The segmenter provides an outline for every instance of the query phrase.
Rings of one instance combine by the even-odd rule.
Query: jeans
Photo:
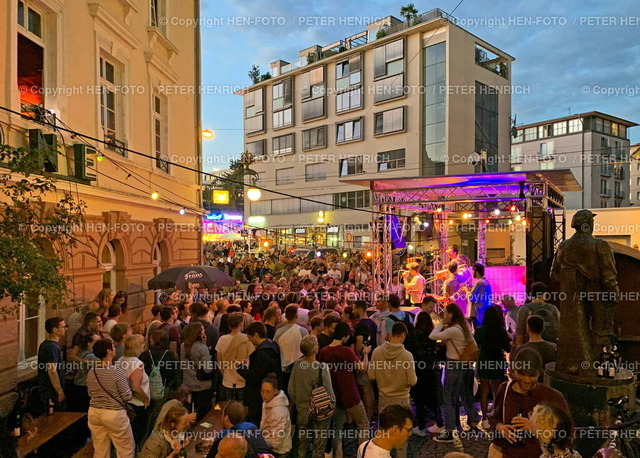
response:
[[[457,361],[448,361],[445,371],[445,380],[443,388],[443,408],[444,425],[447,430],[453,430],[456,426],[456,419],[458,414],[456,406],[459,399],[468,416],[467,423],[473,425],[479,423],[480,419],[474,403],[474,399],[472,391],[472,386],[473,370],[468,368],[460,368]]]
[[[213,405],[213,389],[209,388],[204,390],[191,392],[192,400],[194,404],[197,415],[197,421],[199,421],[212,409]]]
[[[298,458],[307,458],[309,447],[309,442],[312,442],[312,454],[313,458],[324,458],[325,450],[328,438],[327,431],[331,418],[321,421],[309,417],[309,409],[307,405],[302,408],[297,408],[297,422],[296,433],[298,437]]]
[[[337,408],[333,416],[334,428],[334,436],[332,441],[334,458],[340,458],[343,456],[342,449],[342,438],[345,432],[343,430],[346,420],[347,412],[355,422],[358,429],[358,445],[369,439],[370,433],[369,428],[370,424],[365,411],[362,401],[360,401],[358,405],[345,409]]]

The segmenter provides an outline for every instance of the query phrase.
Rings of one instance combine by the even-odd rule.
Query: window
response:
[[[553,159],[553,142],[544,142],[539,144],[539,152],[538,159],[542,161],[542,160],[546,160]]]
[[[404,41],[400,39],[375,48],[374,55],[374,79],[378,79],[387,76],[397,75],[404,72]]]
[[[302,112],[302,120],[307,121],[325,116],[325,94],[326,92],[324,80],[324,67],[318,67],[302,74],[301,84]]]
[[[405,94],[404,89],[404,74],[399,74],[387,78],[376,81],[373,89],[374,91],[374,103],[390,100],[401,97]]]
[[[117,290],[116,285],[116,269],[115,271],[116,259],[115,249],[112,242],[107,242],[103,248],[101,256],[101,265],[104,270],[103,275],[103,284],[102,288],[108,288],[112,290]]]
[[[18,24],[32,34],[41,39],[43,38],[43,25],[42,14],[33,8],[26,2],[19,0],[18,3]]]
[[[611,170],[611,158],[607,157],[608,156],[603,156],[601,159],[600,170],[600,174],[606,176],[610,176]]]
[[[424,114],[422,148],[421,155],[422,169],[422,176],[431,176],[444,175],[446,152],[445,148],[446,114],[446,81],[446,42],[442,42],[424,48],[423,86],[425,90],[423,97]]]
[[[292,133],[279,137],[275,137],[272,139],[273,153],[274,156],[286,154],[290,154],[294,152],[294,134]]]
[[[311,200],[312,199],[319,202],[300,201],[300,211],[303,213],[308,212],[312,212],[325,211],[333,209],[331,205],[333,201],[333,194],[324,194],[322,195],[318,195],[310,196]]]
[[[636,199],[639,200],[640,200],[640,192],[637,192],[637,194]]]
[[[510,159],[512,164],[522,163],[522,147],[518,146],[518,147],[511,146],[511,155]]]
[[[640,177],[637,177],[637,184],[636,182],[637,186],[640,186]]]
[[[247,143],[245,149],[248,153],[252,154],[254,158],[258,158],[266,156],[266,152],[265,145],[266,140],[259,140],[259,141]]]
[[[601,204],[600,208],[607,208],[608,206],[608,201],[606,200],[601,200]]]
[[[624,197],[622,195],[621,182],[619,181],[615,181],[614,184],[614,194],[616,198],[620,198]]]
[[[18,20],[17,49],[17,84],[20,96],[21,110],[24,115],[38,119],[38,115],[44,112],[45,101],[44,92],[44,48],[42,15],[23,1],[18,1]]]
[[[539,126],[538,129],[538,138],[546,138],[552,136],[553,134],[552,126],[550,125],[546,125],[544,126]]]
[[[603,120],[600,118],[595,117],[595,128],[594,130],[598,132],[603,132]]]
[[[326,178],[325,163],[318,163],[316,164],[309,164],[305,166],[305,181],[322,180]]]
[[[318,148],[322,148],[326,147],[326,126],[322,126],[302,131],[302,150],[304,151]]]
[[[524,131],[524,141],[536,140],[537,129],[534,127],[530,128],[526,128]]]
[[[268,215],[272,214],[272,200],[262,200],[250,202],[250,213],[252,216],[261,215]]]
[[[615,123],[611,123],[611,134],[615,136],[618,136],[619,134],[619,124]]]
[[[291,106],[292,102],[292,82],[291,78],[286,78],[279,83],[272,86],[272,99],[273,121],[273,128],[275,129],[292,125],[293,121],[292,116],[292,110]]]
[[[168,157],[166,153],[166,143],[167,145],[166,135],[167,129],[165,116],[166,108],[165,109],[166,99],[162,96],[158,95],[154,95],[153,100],[153,109],[154,125],[153,127],[154,137],[153,141],[156,159],[156,167],[167,173],[169,173]]]
[[[263,96],[264,98],[263,88],[258,89],[247,93],[244,97],[245,132],[246,134],[250,134],[264,131]]]
[[[370,191],[366,190],[361,191],[353,191],[349,192],[337,193],[333,194],[333,202],[334,206],[338,207],[362,208],[366,208],[370,206]]]
[[[512,143],[521,143],[523,140],[524,133],[522,129],[518,129],[517,131],[517,135],[514,139],[514,137],[512,137]]]
[[[119,70],[117,64],[109,58],[105,57],[100,57],[100,84],[101,88],[100,93],[101,125],[103,131],[105,140],[109,143],[108,149],[116,151],[125,156],[126,152],[121,147],[125,145],[120,141],[122,136],[120,131],[121,115],[121,102],[118,87],[121,83],[119,80]]]
[[[626,126],[620,125],[619,126],[619,136],[623,138],[627,138],[626,131]]]
[[[302,103],[302,120],[307,121],[318,118],[324,117],[325,113],[325,97],[320,97],[313,99],[309,100]]]
[[[362,107],[362,102],[361,89],[359,88],[357,89],[337,94],[336,97],[336,112],[338,113],[351,110]]]
[[[553,161],[544,161],[540,163],[540,169],[543,170],[553,170],[555,166],[555,165]]]
[[[293,198],[288,198],[286,199],[276,199],[272,201],[272,214],[296,213],[300,213],[300,203],[299,199]]]
[[[475,166],[475,173],[492,172],[497,172],[499,160],[498,157],[498,91],[492,87],[476,81],[475,91],[475,151],[479,152],[486,151],[486,160],[481,160]]]
[[[603,123],[603,133],[609,135],[611,134],[611,121],[607,120],[604,120]]]
[[[376,136],[395,132],[404,131],[404,107],[394,109],[375,114],[375,134]]]
[[[339,176],[344,176],[363,173],[363,156],[353,156],[351,157],[340,160],[340,165]]]
[[[348,58],[350,59],[336,63],[336,90],[339,91],[349,89],[350,87],[359,86],[361,83],[361,62],[362,56],[359,54]]]
[[[165,8],[165,0],[149,0],[149,27],[156,27],[164,36],[166,33],[166,27],[167,21],[165,20],[167,15]]]
[[[45,338],[44,322],[46,309],[41,298],[36,298],[32,303],[28,304],[24,302],[20,303],[18,313],[19,355],[17,360],[22,361],[34,360],[37,358],[38,348],[40,344]]]
[[[396,169],[405,167],[405,149],[399,149],[390,151],[378,153],[377,158],[378,170],[379,172]]]
[[[294,167],[279,169],[276,170],[276,185],[281,185],[294,183]]]
[[[581,132],[582,130],[582,121],[583,120],[579,119],[568,120],[568,132],[571,133]]]
[[[273,128],[276,129],[292,125],[292,109],[290,106],[289,108],[273,113]]]
[[[553,124],[553,135],[555,136],[562,135],[566,134],[567,127],[567,123],[564,121],[562,122],[558,122]]]
[[[362,132],[362,120],[360,117],[359,119],[337,124],[336,142],[337,144],[342,143],[363,139]]]
[[[600,186],[600,194],[604,196],[608,196],[608,191],[607,180],[605,179],[601,179]]]

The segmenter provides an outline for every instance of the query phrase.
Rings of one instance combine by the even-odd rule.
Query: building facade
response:
[[[245,214],[249,226],[269,228],[264,235],[283,248],[314,244],[348,248],[366,245],[370,241],[371,199],[369,191],[341,181],[355,178],[447,175],[508,170],[511,93],[510,73],[512,57],[455,25],[449,16],[438,9],[419,15],[410,26],[390,16],[369,25],[365,31],[323,47],[315,46],[303,49],[296,62],[277,61],[271,64],[272,78],[243,90],[244,106],[245,149],[258,159],[253,168],[261,174],[258,185],[281,193],[263,192],[260,201],[245,203]]]
[[[199,28],[172,26],[168,18],[199,18],[199,1],[132,0],[9,0],[0,4],[0,20],[4,32],[0,38],[0,60],[5,64],[0,75],[0,105],[13,111],[0,110],[1,142],[16,147],[48,146],[52,154],[45,160],[45,168],[58,176],[58,189],[72,191],[75,198],[86,202],[86,227],[76,229],[77,247],[73,253],[65,253],[65,274],[70,276],[75,300],[92,300],[102,288],[129,292],[127,322],[142,330],[155,295],[146,288],[147,281],[164,268],[201,262],[201,211],[199,174],[172,166],[168,162],[187,164],[198,170],[201,165],[199,79]],[[15,319],[0,323],[0,401],[5,408],[17,383],[36,374],[33,363],[39,343],[44,339],[44,319],[57,314],[66,318],[72,311],[68,304],[58,304],[54,311],[49,305],[32,312],[20,306]],[[56,203],[59,196],[51,195],[46,199]],[[90,140],[73,131],[97,139]]]
[[[630,145],[630,158],[631,156],[630,165],[630,206],[640,206],[640,144]]]
[[[573,209],[590,208],[625,207],[630,206],[630,145],[628,129],[638,125],[633,122],[595,111],[519,126],[517,128],[517,136],[512,139],[511,156],[512,171],[529,170],[570,169],[582,187],[583,192],[570,192],[565,195],[566,208]]]

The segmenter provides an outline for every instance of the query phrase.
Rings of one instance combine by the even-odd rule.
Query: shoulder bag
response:
[[[109,391],[104,387],[100,381],[97,375],[95,367],[93,370],[95,378],[102,389],[107,394],[113,399],[121,405],[125,411],[131,423],[135,420],[137,415],[134,408],[128,404],[117,398]]]

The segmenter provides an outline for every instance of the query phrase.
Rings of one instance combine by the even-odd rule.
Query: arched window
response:
[[[102,288],[108,288],[113,291],[117,290],[116,283],[116,270],[115,272],[116,257],[115,250],[112,242],[107,242],[104,247],[101,254],[101,265],[104,270],[103,277],[103,284]]]

